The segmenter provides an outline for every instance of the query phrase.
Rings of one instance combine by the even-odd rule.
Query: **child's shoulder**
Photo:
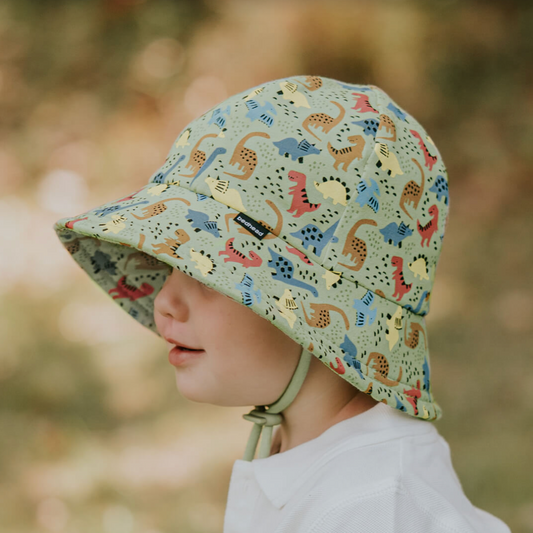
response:
[[[372,436],[365,442],[365,435],[340,443],[326,454],[325,459],[289,503],[295,505],[295,512],[303,511],[303,506],[307,506],[313,525],[309,522],[311,531],[345,531],[342,527],[349,524],[347,531],[355,531],[357,525],[372,530],[388,531],[393,523],[395,531],[408,531],[419,530],[428,533],[474,532],[495,533],[510,533],[509,528],[498,518],[473,506],[464,493],[452,464],[447,443],[431,422],[420,421],[418,433],[402,432],[402,426],[398,426],[383,434],[381,439]],[[337,529],[320,529],[320,524],[336,525]]]

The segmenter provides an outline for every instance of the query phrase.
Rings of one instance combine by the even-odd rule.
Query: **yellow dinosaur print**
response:
[[[387,171],[391,177],[395,177],[397,174],[402,175],[404,174],[400,166],[397,158],[394,152],[390,151],[388,146],[383,143],[375,143],[374,149],[379,159],[378,166],[382,166],[382,170]]]
[[[389,350],[392,351],[392,348],[395,346],[399,339],[399,335],[398,330],[403,328],[402,319],[402,307],[398,305],[395,312],[390,319],[386,320],[386,323],[388,327],[388,333],[386,334],[386,338],[389,343]]]
[[[212,195],[214,199],[240,212],[247,212],[243,204],[238,190],[229,188],[229,180],[219,180],[208,176],[204,181],[209,187]]]
[[[286,288],[283,294],[276,303],[279,310],[279,314],[286,319],[292,330],[297,317],[293,310],[298,308],[290,290]]]
[[[408,264],[408,268],[414,273],[414,277],[418,277],[421,279],[429,280],[429,277],[426,266],[426,262],[424,258],[419,258],[414,261]]]
[[[283,98],[286,100],[292,101],[296,107],[304,107],[311,108],[304,94],[298,91],[298,85],[289,81],[285,81],[280,83],[281,91],[283,94]]]
[[[104,223],[98,225],[103,228],[102,231],[105,232],[110,232],[116,234],[123,230],[127,226],[123,223],[128,219],[122,215],[116,214],[111,215],[112,220],[110,220]]]
[[[245,101],[250,99],[262,92],[263,92],[264,88],[265,87],[262,87],[255,89],[247,95],[244,99]]]
[[[334,284],[340,279],[342,274],[341,272],[331,271],[327,270],[321,277],[326,280],[326,287],[328,291],[332,286]]]
[[[191,248],[190,253],[190,257],[195,263],[197,268],[205,278],[207,274],[213,270],[214,266],[213,262],[206,256],[200,253],[195,251],[194,248]]]
[[[170,185],[174,185],[179,186],[180,184],[179,180],[177,181],[169,182],[158,184],[154,186],[149,188],[147,191],[148,194],[154,196],[160,196]]]
[[[190,146],[190,144],[188,141],[191,132],[190,128],[187,128],[180,136],[178,140],[177,140],[175,144],[175,148]]]
[[[314,181],[315,188],[323,195],[324,199],[332,198],[334,205],[338,203],[344,206],[347,206],[346,189],[341,183],[336,180],[328,180],[328,181],[321,183]]]

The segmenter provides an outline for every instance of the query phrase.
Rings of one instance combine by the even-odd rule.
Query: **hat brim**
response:
[[[63,245],[81,267],[110,297],[138,322],[160,336],[154,321],[154,299],[174,267],[247,307],[269,321],[316,356],[333,371],[359,389],[376,399],[422,419],[435,420],[441,418],[441,409],[431,395],[426,327],[424,318],[308,259],[306,255],[279,237],[275,228],[261,240],[232,220],[239,212],[238,205],[231,207],[211,197],[199,194],[178,185],[150,183],[129,196],[111,201],[79,215],[60,219],[53,226]],[[425,375],[412,384],[410,368],[402,368],[401,361],[416,361]],[[356,309],[358,301],[368,304],[369,315],[364,316]],[[337,284],[343,284],[343,291],[329,290]],[[405,331],[415,332],[415,340]],[[242,249],[255,250],[244,255]],[[249,210],[246,215],[255,218]]]

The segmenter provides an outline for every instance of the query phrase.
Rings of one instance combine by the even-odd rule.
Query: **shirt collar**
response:
[[[369,410],[333,425],[317,437],[282,453],[251,461],[254,475],[260,487],[266,496],[276,508],[281,508],[312,474],[337,455],[343,451],[395,438],[400,434],[424,433],[437,430],[432,424],[379,402]]]

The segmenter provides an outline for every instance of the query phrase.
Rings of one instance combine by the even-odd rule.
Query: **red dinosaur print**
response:
[[[425,164],[431,171],[437,159],[437,156],[432,156],[430,155],[424,142],[419,133],[415,130],[410,130],[411,134],[418,139],[418,143],[424,154]]]
[[[85,218],[80,218],[70,221],[65,224],[65,227],[72,230],[73,228],[74,223],[80,221],[88,219],[88,217],[83,217]]]
[[[224,262],[235,262],[239,263],[246,268],[251,267],[259,267],[262,263],[262,258],[252,251],[249,251],[249,257],[247,257],[241,252],[235,249],[233,245],[234,238],[230,238],[226,243],[225,250],[219,252],[219,255],[227,255],[228,257],[224,259]]]
[[[417,220],[417,229],[422,238],[421,246],[425,246],[424,245],[425,240],[428,247],[430,242],[433,235],[438,229],[438,215],[439,213],[437,205],[432,205],[428,210],[428,212],[432,218],[426,225],[422,226],[419,220]]]
[[[294,217],[298,217],[307,212],[311,212],[319,208],[321,204],[313,204],[309,202],[305,188],[306,179],[306,175],[302,173],[293,170],[288,173],[289,180],[295,182],[295,185],[290,188],[289,194],[293,196],[291,206],[288,210],[289,213],[294,213]]]
[[[132,200],[136,194],[142,190],[144,188],[140,188],[142,189],[139,189],[130,195],[118,200],[115,200],[114,203],[123,202],[128,200]]]
[[[404,393],[407,397],[406,399],[410,402],[413,407],[415,412],[414,414],[417,415],[418,413],[417,402],[420,397],[421,397],[420,384],[420,380],[417,380],[417,388],[412,388],[408,390],[404,389],[403,391]]]
[[[344,374],[345,372],[345,368],[342,362],[339,358],[340,357],[335,357],[336,363],[337,363],[337,367],[330,362],[329,364],[331,368],[339,374]]]
[[[352,95],[355,96],[357,101],[355,106],[351,108],[363,112],[367,112],[380,113],[376,109],[375,110],[369,102],[368,95],[363,94],[354,92]]]
[[[121,298],[126,298],[130,300],[130,301],[134,301],[142,297],[147,296],[153,293],[154,287],[149,284],[145,282],[138,288],[125,282],[126,276],[122,276],[118,281],[116,287],[109,290],[107,294],[111,295],[114,300]]]
[[[396,267],[393,274],[393,278],[395,282],[395,291],[392,297],[400,301],[404,294],[405,294],[411,290],[412,284],[407,284],[405,283],[402,270],[403,270],[403,259],[398,256],[393,256],[391,260],[391,264]]]

